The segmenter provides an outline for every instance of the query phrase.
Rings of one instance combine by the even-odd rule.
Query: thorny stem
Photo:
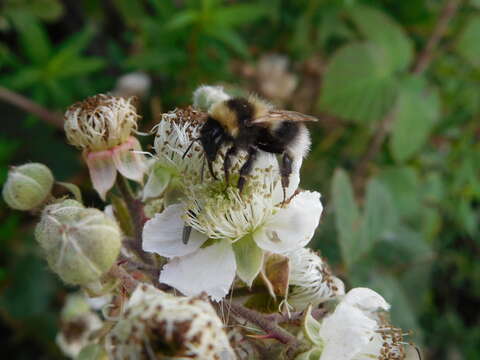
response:
[[[448,24],[455,15],[462,0],[447,0],[442,10],[436,25],[424,49],[419,54],[411,71],[412,74],[421,74],[428,68],[433,59],[436,48],[448,29]],[[380,150],[392,126],[395,116],[395,109],[391,109],[380,122],[377,128],[370,145],[360,160],[354,174],[354,186],[357,194],[363,186],[363,182],[368,165]]]
[[[288,354],[293,357],[303,347],[303,343],[294,336],[277,324],[276,321],[273,321],[266,316],[253,310],[248,309],[240,305],[233,303],[229,304],[229,305],[232,312],[236,315],[256,325],[266,333],[270,338],[275,339],[289,347]]]
[[[143,261],[147,264],[151,265],[153,262],[152,258],[142,250],[142,238],[143,226],[146,220],[144,215],[143,206],[142,202],[135,198],[126,179],[122,177],[117,181],[118,188],[125,202],[131,219],[133,223],[133,238],[130,242],[131,247]]]
[[[276,313],[265,315],[265,318],[276,323],[284,323],[293,322],[297,321],[302,320],[305,315],[305,311],[299,311],[297,312],[292,312],[289,314]],[[328,311],[324,309],[313,309],[310,314],[317,320],[321,319],[326,315]]]
[[[58,128],[63,129],[63,117],[59,113],[53,112],[36,103],[25,97],[17,93],[11,91],[1,86],[0,87],[0,99],[10,104],[14,105],[23,110],[27,112],[37,116],[46,122]]]
[[[109,270],[109,274],[114,277],[119,279],[121,281],[122,285],[128,293],[132,293],[135,289],[137,286],[139,282],[135,279],[122,267],[117,264],[116,264]]]

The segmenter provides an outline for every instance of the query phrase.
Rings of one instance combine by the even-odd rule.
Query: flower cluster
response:
[[[73,184],[57,182],[46,165],[34,163],[12,168],[3,189],[3,196],[8,205],[18,210],[32,210],[41,216],[35,231],[36,239],[50,268],[66,283],[80,286],[84,293],[68,296],[61,318],[57,344],[68,357],[80,359],[234,359],[361,360],[366,359],[401,360],[406,358],[407,343],[403,341],[403,331],[392,326],[388,319],[389,304],[377,292],[364,288],[354,288],[346,293],[342,280],[335,276],[324,258],[307,247],[319,225],[323,210],[320,193],[299,188],[303,152],[291,159],[292,171],[288,179],[282,178],[277,156],[264,151],[257,154],[241,191],[237,186],[240,170],[248,159],[248,154],[240,150],[232,159],[228,178],[223,168],[229,144],[220,144],[215,162],[206,164],[205,150],[199,141],[202,129],[215,105],[231,98],[221,87],[202,86],[194,92],[193,106],[164,113],[154,129],[153,153],[147,162],[135,134],[139,117],[130,98],[96,95],[70,107],[65,114],[65,132],[70,143],[82,149],[93,185],[103,200],[112,200],[102,211],[84,206],[80,190]],[[55,199],[54,184],[65,186],[76,197]],[[310,141],[305,127],[302,146],[305,152]],[[117,177],[123,177],[112,190]],[[278,72],[285,67],[279,62]]]

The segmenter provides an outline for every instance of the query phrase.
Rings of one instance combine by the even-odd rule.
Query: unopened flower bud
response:
[[[68,296],[64,307],[61,312],[60,331],[57,335],[56,340],[57,344],[65,355],[71,358],[75,358],[79,354],[81,350],[89,344],[91,335],[102,327],[102,322],[99,317],[95,313],[91,311],[85,297],[80,294],[73,294]]]
[[[107,349],[111,359],[144,359],[157,358],[182,359],[235,359],[223,326],[222,322],[209,302],[200,298],[184,297],[177,297],[163,292],[149,285],[142,284],[135,290],[130,299],[122,318],[107,336]]]
[[[11,208],[19,210],[30,210],[42,204],[47,198],[51,191],[54,181],[53,176],[49,168],[42,164],[38,163],[30,163],[15,167],[9,171],[7,180],[3,188],[2,194],[5,201]]]
[[[79,203],[73,200],[65,200],[65,201],[47,206],[43,211],[41,219],[36,228],[35,235],[37,240],[45,252],[48,263],[52,270],[58,274],[66,283],[84,285],[98,279],[111,268],[118,256],[121,244],[121,234],[116,222],[97,209],[85,208]]]
[[[203,111],[208,111],[213,104],[223,101],[227,100],[231,97],[224,91],[222,86],[207,86],[203,85],[196,89],[193,95],[193,106]]]

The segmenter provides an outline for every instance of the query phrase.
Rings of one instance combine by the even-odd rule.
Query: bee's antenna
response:
[[[182,156],[182,159],[184,159],[190,150],[193,145],[196,141],[200,140],[200,138],[197,138],[193,139]]]

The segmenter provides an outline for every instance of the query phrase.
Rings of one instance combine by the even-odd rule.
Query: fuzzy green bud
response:
[[[42,204],[47,198],[51,191],[54,181],[53,176],[49,168],[42,164],[38,163],[29,163],[13,168],[9,171],[7,180],[3,188],[2,194],[5,201],[11,208],[19,210],[30,210]]]
[[[36,228],[35,235],[37,240],[45,252],[48,263],[51,269],[61,277],[66,283],[84,285],[97,280],[111,268],[118,256],[121,244],[121,235],[120,230],[116,222],[97,209],[85,208],[79,202],[72,200],[65,201],[47,206],[44,210],[40,221]]]

